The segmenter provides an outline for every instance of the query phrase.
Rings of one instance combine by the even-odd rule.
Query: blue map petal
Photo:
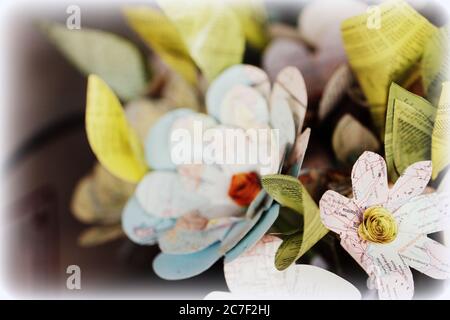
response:
[[[184,109],[177,109],[166,114],[162,117],[157,122],[148,132],[145,142],[145,153],[146,161],[150,168],[157,170],[175,170],[176,166],[171,160],[169,138],[170,140],[170,131],[174,122],[179,118],[195,112],[191,110],[183,108]]]
[[[270,209],[264,212],[262,216],[257,223],[246,235],[237,245],[225,254],[225,263],[232,261],[245,251],[250,248],[254,245],[260,240],[273,224],[278,217],[280,208],[279,204],[273,204]]]
[[[218,120],[220,119],[220,110],[222,102],[225,96],[234,86],[241,85],[251,86],[254,87],[264,95],[269,93],[270,89],[270,83],[267,76],[264,71],[252,65],[238,64],[227,69],[223,72],[212,82],[207,91],[206,96],[206,105],[208,114],[214,117]]]
[[[143,245],[152,245],[156,243],[159,235],[173,227],[175,223],[175,219],[164,219],[153,216],[144,210],[140,205],[138,201],[135,197],[131,197],[124,208],[122,215],[122,227],[127,236],[134,242]]]
[[[219,253],[220,241],[203,250],[190,254],[178,255],[161,253],[153,260],[153,268],[156,274],[160,277],[167,280],[178,280],[190,278],[200,274],[210,268],[210,267],[223,256]]]

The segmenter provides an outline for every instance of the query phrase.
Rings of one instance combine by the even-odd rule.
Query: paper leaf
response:
[[[124,12],[128,23],[135,32],[144,40],[146,44],[154,50],[166,64],[181,75],[190,85],[195,85],[197,80],[195,64],[191,58],[187,49],[175,25],[160,11],[147,6],[140,6],[138,7],[128,7]]]
[[[242,29],[249,44],[258,49],[262,49],[266,44],[268,40],[266,26],[267,13],[266,12],[262,1],[249,0],[238,3],[236,0],[235,3],[231,3],[232,9],[236,15],[240,23]]]
[[[89,224],[95,223],[104,224],[114,224],[120,222],[122,210],[128,199],[134,193],[135,185],[126,182],[114,176],[97,163],[92,173],[82,178],[78,183],[73,194],[71,204],[71,209],[76,218],[81,222]]]
[[[421,68],[422,82],[427,98],[433,105],[438,105],[439,97],[442,87],[442,83],[450,80],[450,56],[449,52],[450,32],[450,28],[448,25],[441,28],[431,36],[425,47],[421,64]]]
[[[296,238],[292,236],[287,239],[285,244],[280,247],[281,252],[277,254],[276,265],[279,270],[283,270],[298,259],[328,232],[321,222],[319,208],[306,190],[296,178],[290,176],[280,175],[270,175],[262,177],[262,183],[263,187],[276,201],[282,205],[292,209],[303,216],[304,226],[303,230],[297,234]]]
[[[240,25],[239,20],[231,9],[223,3],[215,1],[199,0],[195,0],[187,2],[182,2],[174,0],[167,0],[165,1],[157,1],[165,14],[173,23],[177,29],[187,48],[192,58],[205,76],[208,81],[211,81],[221,72],[228,67],[242,62],[245,44],[245,37]]]
[[[432,159],[433,169],[432,178],[435,179],[442,170],[445,169],[450,162],[450,142],[449,138],[450,134],[450,82],[445,82],[442,86],[442,90],[436,114],[432,136],[431,159]]]
[[[385,143],[385,152],[388,174],[393,183],[395,182],[408,166],[416,162],[431,159],[431,138],[436,110],[436,108],[423,98],[412,93],[393,83],[390,88],[386,118]]]
[[[414,10],[409,4],[402,0],[392,0],[384,2],[378,6],[380,14],[378,19],[369,12],[346,20],[342,23],[341,28],[344,45],[349,62],[368,101],[374,123],[382,137],[383,133],[388,93],[391,82],[400,82],[406,80],[407,73],[421,58],[426,42],[436,29],[429,21]]]
[[[49,38],[65,57],[75,65],[84,75],[96,74],[104,80],[118,94],[121,99],[128,100],[136,97],[141,94],[146,84],[146,67],[142,57],[136,46],[127,40],[116,35],[103,31],[85,28],[78,30],[69,30],[65,25],[45,23],[42,28]]]
[[[79,236],[78,240],[78,244],[83,247],[91,247],[100,245],[120,238],[124,236],[124,233],[122,229],[120,224],[116,225],[108,226],[91,227],[86,230]]]
[[[113,174],[122,179],[131,182],[136,182],[140,180],[148,169],[145,162],[142,146],[137,135],[127,122],[125,114],[119,101],[113,92],[101,78],[95,75],[90,75],[88,81],[86,115],[86,130],[89,143],[94,153],[101,164]]]
[[[332,144],[335,155],[339,161],[348,165],[352,165],[364,151],[378,151],[380,144],[375,136],[357,120],[349,114],[345,114],[339,121],[335,129],[332,138]]]

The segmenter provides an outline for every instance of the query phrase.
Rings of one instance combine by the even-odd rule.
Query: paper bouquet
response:
[[[433,278],[446,279],[450,277],[450,253],[447,247],[427,235],[449,228],[450,194],[446,186],[449,157],[449,112],[448,27],[435,25],[403,0],[392,0],[370,7],[363,1],[313,1],[300,10],[297,28],[256,1],[226,3],[196,0],[192,1],[157,1],[157,6],[129,7],[123,11],[129,25],[152,51],[150,59],[144,60],[137,46],[124,38],[102,31],[88,29],[68,30],[59,25],[48,23],[41,24],[50,40],[88,77],[86,113],[87,139],[98,161],[93,172],[81,180],[74,193],[72,209],[78,219],[93,226],[80,236],[80,245],[92,246],[125,236],[139,245],[157,245],[162,252],[153,260],[153,269],[161,278],[173,280],[188,278],[200,274],[224,257],[224,271],[230,293],[211,293],[207,298],[361,298],[361,294],[341,270],[339,252],[353,258],[352,271],[361,268],[367,273],[369,289],[376,289],[380,299],[411,299],[414,292],[412,268]],[[327,260],[320,268],[309,264],[317,257]],[[333,245],[338,239],[345,252]],[[230,136],[241,145],[226,140]]]

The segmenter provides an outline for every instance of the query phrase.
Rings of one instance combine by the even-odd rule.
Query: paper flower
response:
[[[441,192],[422,194],[429,181],[432,169],[430,161],[417,162],[408,167],[392,188],[388,188],[386,164],[382,157],[372,152],[364,152],[355,163],[351,174],[353,193],[352,200],[332,191],[327,191],[320,200],[320,212],[322,221],[326,227],[340,235],[341,244],[369,275],[378,291],[380,299],[411,299],[414,292],[414,284],[410,267],[436,279],[445,279],[450,277],[450,261],[448,248],[426,236],[428,234],[440,231],[449,226],[450,195]]]
[[[273,205],[270,197],[261,188],[259,175],[279,172],[283,167],[294,175],[298,174],[309,138],[309,128],[302,134],[301,129],[306,111],[307,99],[303,78],[296,68],[286,68],[281,72],[272,90],[266,74],[258,68],[247,65],[236,65],[226,70],[210,85],[206,97],[208,115],[181,109],[165,114],[150,130],[145,143],[146,163],[154,170],[145,175],[139,183],[134,195],[125,207],[122,218],[123,228],[131,240],[140,244],[158,244],[162,252],[155,260],[153,266],[155,271],[160,277],[168,279],[179,279],[191,277],[204,271],[225,254],[228,260],[232,260],[263,236],[278,216],[279,206]],[[221,133],[232,128],[234,134],[245,138],[247,150],[259,151],[274,142],[277,147],[267,166],[251,162],[219,163],[203,154],[195,152],[196,147],[210,147],[215,142],[194,140],[197,125],[205,129],[214,129]],[[187,132],[193,135],[193,163],[173,163],[174,146],[170,139],[175,132]],[[248,129],[278,129],[275,135],[256,139],[248,133]],[[233,156],[241,151],[227,150],[226,145],[223,154]],[[282,157],[286,149],[292,150],[283,162]]]
[[[347,281],[328,271],[312,265],[293,265],[283,271],[277,270],[274,265],[275,254],[282,241],[278,238],[270,235],[265,235],[258,243],[231,262],[225,262],[224,267],[225,278],[230,292],[212,292],[204,298],[209,300],[242,299],[320,299],[360,299],[361,295],[357,289]]]

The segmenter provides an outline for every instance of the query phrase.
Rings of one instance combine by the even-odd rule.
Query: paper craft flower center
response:
[[[238,205],[243,206],[249,206],[253,199],[257,196],[261,189],[261,187],[258,175],[254,172],[250,172],[248,173],[241,173],[233,175],[231,182],[229,187],[228,194]]]
[[[363,239],[375,243],[383,244],[392,242],[396,237],[398,232],[397,228],[397,224],[393,216],[389,211],[382,207],[377,206],[366,209],[363,215],[363,222],[359,225],[358,232],[359,236]]]

